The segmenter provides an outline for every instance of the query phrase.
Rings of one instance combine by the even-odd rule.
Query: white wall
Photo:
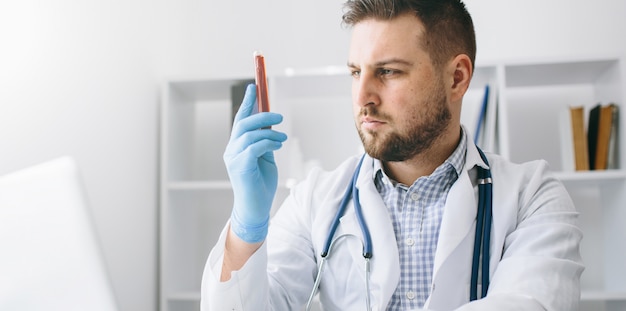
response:
[[[343,66],[346,61],[349,32],[340,28],[341,1],[247,0],[243,1],[193,0],[81,0],[27,0],[17,1],[5,0],[0,2],[0,174],[64,154],[74,155],[82,167],[98,229],[122,311],[155,310],[157,305],[157,238],[158,114],[160,82],[169,76],[239,76],[252,74],[252,51],[259,49],[266,53],[270,74],[276,74],[288,67],[303,68],[331,65]],[[618,0],[583,1],[579,0],[467,0],[467,5],[474,18],[477,32],[479,61],[615,53],[625,53],[626,47],[622,32],[626,27],[626,1]],[[263,22],[255,17],[260,11],[267,17]]]
[[[151,4],[147,1],[89,1],[67,0],[50,1],[36,0],[17,1],[3,0],[0,4],[0,174],[66,154],[75,156],[82,169],[94,215],[115,289],[123,310],[154,310],[156,289],[155,260],[156,249],[157,99],[158,90],[151,57],[153,41],[151,30],[154,17],[142,15]]]
[[[466,0],[467,6],[474,19],[478,44],[478,58],[487,60],[500,59],[556,58],[567,56],[621,53],[626,53],[626,42],[620,33],[626,28],[626,21],[623,17],[626,10],[626,0],[605,0],[595,1],[573,0]]]

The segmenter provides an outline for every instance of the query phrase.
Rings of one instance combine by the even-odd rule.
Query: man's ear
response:
[[[472,77],[473,69],[472,63],[469,57],[465,54],[458,54],[450,63],[450,69],[453,74],[453,82],[451,88],[451,100],[454,101],[461,100],[468,88]]]

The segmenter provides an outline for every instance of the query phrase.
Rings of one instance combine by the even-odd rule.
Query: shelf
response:
[[[167,190],[174,191],[192,191],[215,190],[232,190],[232,186],[229,180],[218,180],[216,181],[179,181],[169,182],[167,186]],[[289,190],[299,181],[292,178],[288,178],[284,180],[279,180],[278,189],[281,190]]]
[[[167,190],[231,190],[232,188],[229,180],[219,180],[217,181],[181,181],[169,182],[167,186]]]
[[[589,171],[567,172],[558,172],[554,174],[557,178],[565,183],[573,183],[582,182],[586,183],[590,182],[597,183],[615,181],[626,180],[626,170],[606,170],[604,171]]]
[[[516,87],[542,85],[543,86],[549,85],[570,84],[586,84],[595,82],[610,68],[616,65],[617,60],[592,60],[588,61],[563,62],[553,63],[535,64],[513,65],[506,66],[506,79],[507,87]]]
[[[581,293],[581,301],[626,301],[626,291],[585,291],[584,289]]]
[[[187,79],[181,79],[169,82],[169,91],[179,95],[186,101],[192,102],[197,101],[203,101],[220,100],[224,98],[230,98],[230,89],[234,84],[249,82],[251,78],[235,78],[233,79],[205,79],[201,80]]]
[[[178,292],[172,293],[165,298],[169,301],[190,301],[194,302],[196,301],[200,301],[201,297],[201,293],[198,291],[188,291],[184,292]]]
[[[197,300],[173,300],[165,301],[165,303],[163,303],[163,308],[167,308],[164,310],[177,311],[196,311],[200,310],[200,301],[199,299]]]

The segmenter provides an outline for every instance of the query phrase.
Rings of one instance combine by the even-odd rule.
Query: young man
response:
[[[254,86],[250,87],[236,117],[230,141],[224,156],[234,192],[233,214],[219,241],[209,257],[203,279],[202,310],[300,310],[306,303],[319,275],[319,299],[326,310],[555,310],[577,310],[580,292],[579,281],[583,268],[579,253],[581,233],[576,226],[577,214],[564,187],[548,173],[545,161],[513,164],[491,153],[485,159],[460,124],[461,103],[472,77],[476,47],[471,17],[460,0],[349,0],[343,22],[353,29],[348,64],[353,77],[352,95],[355,123],[367,154],[349,159],[332,172],[315,171],[295,188],[272,220],[268,234],[269,212],[277,185],[277,172],[272,153],[287,139],[283,133],[261,128],[280,123],[282,116],[272,113],[250,115],[255,99]],[[493,182],[493,223],[486,228],[490,234],[488,271],[482,271],[489,279],[487,296],[474,300],[470,293],[474,267],[473,260],[478,204],[479,173],[483,169],[490,169]],[[350,197],[333,236],[334,243],[320,274],[322,251],[347,188],[357,194]],[[362,214],[371,234],[372,256],[366,260],[362,254],[367,240],[359,224],[358,214]],[[488,284],[479,280],[477,289]]]

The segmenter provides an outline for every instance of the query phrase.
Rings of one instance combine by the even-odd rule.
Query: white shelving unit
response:
[[[463,107],[471,107],[481,100],[485,84],[489,84],[498,97],[497,150],[515,163],[540,158],[546,159],[570,192],[580,214],[580,226],[584,233],[581,250],[586,266],[582,279],[582,310],[626,310],[626,224],[626,151],[626,133],[622,125],[619,130],[620,170],[581,172],[562,172],[559,126],[559,113],[569,105],[584,105],[589,108],[598,102],[619,104],[623,116],[626,65],[620,57],[602,57],[500,62],[478,65]],[[232,192],[222,158],[231,128],[231,86],[251,78],[250,77],[217,79],[180,79],[167,81],[163,87],[161,163],[160,254],[160,311],[199,310],[201,276],[207,256],[230,214],[232,203]],[[349,75],[335,71],[330,73],[320,72],[269,77],[272,110],[284,114],[285,120],[276,129],[286,132],[290,138],[276,155],[279,171],[279,188],[274,208],[287,196],[289,185],[303,177],[307,168],[316,165],[330,170],[348,156],[360,152],[360,143],[352,119]]]
[[[563,181],[573,199],[580,214],[580,226],[584,234],[580,250],[586,267],[581,280],[581,310],[626,310],[626,265],[626,245],[623,241],[626,237],[626,176],[624,151],[620,153],[620,170],[573,172],[564,171],[561,152],[560,115],[569,106],[585,105],[587,112],[594,104],[614,102],[619,105],[623,115],[625,83],[623,77],[626,68],[623,60],[618,57],[598,57],[594,58],[564,59],[527,62],[513,62],[497,65],[500,95],[499,118],[500,152],[514,162],[521,162],[539,158],[546,159],[557,173],[557,177]],[[626,135],[623,125],[619,130],[619,146],[623,149]]]

